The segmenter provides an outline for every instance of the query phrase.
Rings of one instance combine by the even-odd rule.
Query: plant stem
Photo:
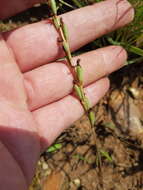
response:
[[[68,37],[69,38],[67,26],[65,24],[62,18],[59,18],[57,14],[57,9],[56,2],[55,0],[51,0],[50,3],[51,8],[53,16],[52,19],[55,27],[59,34],[60,38],[59,40],[58,38],[58,43],[61,43],[66,56],[67,65],[71,72],[73,76],[74,80],[74,89],[76,96],[79,100],[84,109],[88,116],[91,126],[94,126],[95,122],[95,116],[90,105],[89,101],[84,92],[83,79],[83,70],[80,64],[80,59],[77,60],[75,65],[74,63],[73,65],[71,50],[70,52],[70,47],[68,41],[69,41]]]
[[[79,8],[83,7],[82,3],[77,0],[72,0],[75,5]]]

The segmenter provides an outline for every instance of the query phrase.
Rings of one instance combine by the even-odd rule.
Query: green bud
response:
[[[75,84],[74,87],[74,91],[75,89],[76,94],[79,98],[81,101],[82,97],[82,92],[79,86]]]
[[[61,17],[61,25],[65,39],[66,39],[67,42],[69,37],[68,29],[66,25],[63,21]]]
[[[90,114],[88,115],[91,125],[94,126],[96,118],[95,120],[95,114],[92,110],[88,113]]]
[[[77,66],[76,67],[76,71],[78,79],[81,84],[83,83],[83,70],[81,66],[79,65]]]
[[[88,111],[89,110],[91,106],[90,107],[90,103],[87,97],[84,95],[83,100],[83,104],[86,111]]]
[[[57,15],[57,10],[56,1],[55,0],[51,0],[51,6],[52,12],[55,14],[53,15]]]
[[[64,41],[63,42],[63,47],[67,56],[67,58],[69,61],[70,63],[72,59],[72,56],[70,52],[70,48],[68,42]]]

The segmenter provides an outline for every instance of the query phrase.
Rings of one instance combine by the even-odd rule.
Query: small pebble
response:
[[[128,89],[131,94],[133,97],[133,98],[137,99],[139,96],[139,90],[138,90],[135,88],[131,87]]]
[[[78,178],[73,181],[76,186],[79,187],[81,184],[80,178],[79,180]]]
[[[49,169],[48,168],[48,164],[45,163],[45,161],[42,165],[42,169],[45,170]]]
[[[50,175],[52,171],[49,169],[44,172],[44,176],[46,177]]]

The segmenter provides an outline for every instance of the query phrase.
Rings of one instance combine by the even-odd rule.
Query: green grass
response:
[[[129,56],[129,60],[128,62],[129,64],[143,61],[143,0],[129,0],[135,9],[135,18],[133,22],[127,26],[122,28],[123,29],[119,29],[116,31],[106,35],[96,40],[89,45],[89,49],[93,49],[98,48],[109,45],[113,44],[114,45],[120,45],[124,47],[128,52]],[[61,12],[66,12],[73,9],[80,8],[82,7],[93,3],[103,1],[101,0],[57,0],[58,5]]]

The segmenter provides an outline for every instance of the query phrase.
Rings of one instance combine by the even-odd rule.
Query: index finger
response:
[[[69,43],[71,51],[74,51],[99,37],[120,27],[130,22],[133,18],[133,10],[131,5],[125,0],[108,0],[96,4],[92,6],[89,6],[66,13],[61,16],[66,24],[68,28],[69,32]],[[61,47],[57,42],[58,34],[53,25],[47,21],[42,21],[42,22],[31,24],[7,33],[3,35],[8,45],[12,50],[22,72],[27,71],[56,60],[60,58],[64,55],[63,49]]]
[[[9,0],[11,1],[7,0],[0,0],[0,19],[3,19],[16,14],[27,9],[31,7],[35,4],[38,3],[40,3],[45,0]]]

